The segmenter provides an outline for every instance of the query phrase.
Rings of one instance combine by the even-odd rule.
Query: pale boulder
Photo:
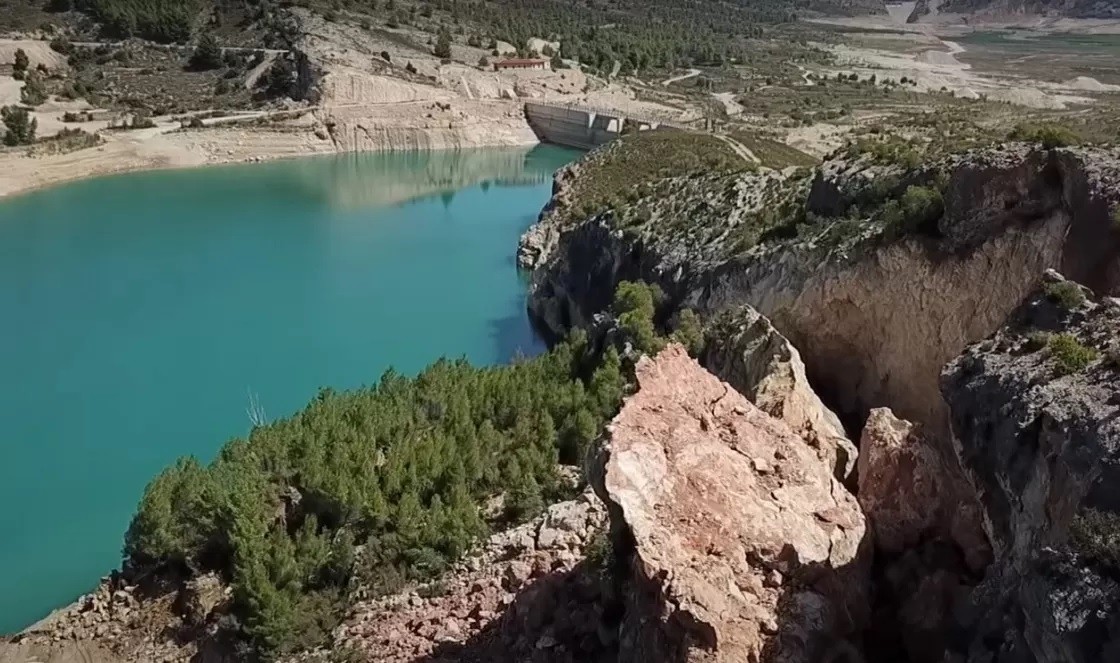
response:
[[[617,550],[633,549],[625,585],[626,616],[620,630],[619,661],[823,661],[844,637],[857,631],[866,620],[869,549],[865,542],[865,521],[856,501],[790,426],[752,405],[744,396],[699,366],[680,345],[672,344],[654,359],[642,358],[636,368],[638,388],[609,427],[607,441],[592,468],[592,483],[608,505]]]

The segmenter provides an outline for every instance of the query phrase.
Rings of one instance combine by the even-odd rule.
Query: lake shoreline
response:
[[[0,150],[0,201],[60,184],[108,175],[145,171],[182,169],[213,165],[263,162],[331,154],[485,148],[532,147],[541,143],[524,122],[490,131],[467,127],[385,126],[380,141],[357,144],[337,140],[324,130],[312,111],[300,117],[270,124],[243,126],[223,124],[188,130],[176,130],[177,125],[125,132],[102,132],[106,142],[99,146],[57,155],[30,156],[26,148]]]

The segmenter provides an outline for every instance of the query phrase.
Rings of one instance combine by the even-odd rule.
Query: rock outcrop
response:
[[[690,359],[682,346],[671,344],[654,359],[642,358],[636,368],[638,388],[609,427],[606,442],[593,464],[592,483],[609,508],[615,551],[628,563],[622,578],[626,612],[619,633],[619,661],[822,661],[845,648],[844,637],[857,633],[866,619],[869,552],[864,520],[856,502],[803,440],[781,421],[770,416]]]
[[[939,445],[923,433],[918,425],[896,418],[888,408],[872,409],[862,432],[858,465],[859,500],[874,536],[876,555],[872,585],[876,588],[872,626],[865,638],[871,659],[887,661],[904,660],[910,663],[941,663],[953,626],[953,609],[970,594],[992,557],[981,522],[979,503],[954,458],[942,458]]]
[[[5,643],[0,640],[0,660],[4,663],[32,663],[36,661],[110,663],[160,661],[169,663],[202,660],[217,662],[236,660],[234,656],[224,658],[215,652],[209,652],[204,623],[210,617],[197,612],[215,596],[224,595],[223,591],[212,592],[207,580],[201,581],[198,594],[189,590],[151,595],[145,593],[139,586],[127,583],[119,573],[104,577],[96,589]],[[183,618],[176,609],[176,603],[185,607],[188,603],[197,610],[192,615],[198,622]],[[192,636],[186,644],[178,639],[190,630]],[[193,595],[195,599],[187,601],[187,595]],[[210,607],[216,607],[220,601],[215,601]]]
[[[936,387],[939,370],[968,344],[991,334],[1032,288],[1039,273],[1053,266],[1105,294],[1120,287],[1120,235],[1113,230],[1113,211],[1120,202],[1120,151],[1078,148],[1042,151],[1021,144],[956,156],[909,171],[898,166],[826,164],[815,181],[791,179],[779,185],[752,174],[681,178],[656,187],[650,198],[554,231],[557,243],[538,252],[548,257],[534,274],[529,309],[540,326],[556,334],[586,323],[608,304],[618,281],[639,278],[659,285],[673,305],[688,305],[704,315],[751,304],[800,350],[808,374],[824,400],[843,416],[863,417],[873,407],[888,406],[902,418],[923,423],[935,438],[945,438],[947,414]],[[899,197],[909,185],[940,191],[945,211],[935,223],[900,233],[873,218],[849,219],[853,202],[865,213],[875,202]],[[651,210],[635,219],[628,209]]]
[[[940,388],[951,410],[955,449],[980,497],[995,559],[980,587],[972,595],[969,609],[961,611],[961,636],[948,661],[975,663],[1096,662],[1120,659],[1120,345],[1120,303],[1110,298],[1082,301],[1075,286],[1050,273],[1046,294],[1030,298],[993,337],[974,345],[945,369]]]
[[[701,362],[707,369],[729,384],[764,412],[784,422],[814,448],[817,454],[841,481],[845,481],[855,467],[857,454],[856,446],[849,440],[838,417],[827,408],[810,386],[800,354],[795,347],[772,326],[771,322],[748,305],[722,315],[708,327]]]
[[[544,663],[588,663],[614,661],[616,644],[610,611],[612,586],[603,579],[609,577],[605,507],[589,490],[576,499],[553,504],[537,519],[492,536],[477,552],[434,581],[392,595],[356,601],[343,623],[334,630],[330,647],[298,655],[288,662],[358,660],[374,663],[416,663],[441,661],[467,663],[532,660]],[[187,582],[179,591],[148,597],[116,575],[107,577],[95,591],[9,642],[0,641],[0,663],[134,663],[203,661],[218,663],[245,660],[226,642],[219,642],[212,627],[223,621],[231,590],[215,576],[206,575]]]
[[[334,634],[331,650],[320,652],[317,658],[330,660],[331,653],[351,652],[356,659],[373,663],[408,663],[444,661],[462,663],[490,663],[528,660],[560,663],[611,662],[615,655],[613,638],[604,623],[603,559],[587,560],[590,548],[605,541],[605,508],[589,491],[577,499],[552,505],[541,518],[493,536],[480,552],[434,582],[393,595],[358,603]]]
[[[862,432],[858,465],[859,502],[874,534],[876,549],[890,555],[902,553],[928,540],[939,538],[953,543],[958,547],[973,572],[982,571],[990,561],[991,552],[981,522],[980,506],[972,489],[963,478],[955,459],[944,459],[938,453],[936,444],[921,433],[920,426],[897,418],[888,408],[872,409]]]

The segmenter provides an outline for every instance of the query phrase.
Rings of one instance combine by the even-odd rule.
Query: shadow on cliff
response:
[[[532,579],[516,593],[504,613],[494,619],[481,631],[462,643],[445,643],[437,646],[431,654],[414,659],[411,663],[521,663],[525,661],[540,663],[612,663],[618,659],[617,648],[612,636],[617,630],[617,617],[608,606],[608,585],[599,569],[585,560],[569,571],[555,571]]]

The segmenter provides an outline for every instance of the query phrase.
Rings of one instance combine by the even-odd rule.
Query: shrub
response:
[[[25,51],[21,48],[16,50],[14,57],[12,68],[13,70],[13,79],[22,80],[25,76],[29,67],[29,59]]]
[[[28,145],[34,143],[37,126],[37,119],[31,118],[27,109],[11,106],[0,108],[0,117],[5,127],[4,144],[9,146]]]
[[[58,53],[69,56],[73,51],[73,46],[69,40],[64,37],[55,37],[50,43],[50,48]]]
[[[889,200],[880,208],[879,217],[883,222],[889,235],[894,238],[921,232],[933,235],[936,231],[936,224],[944,212],[943,200],[940,192],[936,187],[910,185],[898,200]]]
[[[65,128],[55,135],[38,141],[32,149],[33,154],[59,154],[71,152],[96,146],[102,143],[102,139],[98,135],[87,132],[77,128]]]
[[[1044,290],[1047,298],[1059,305],[1063,308],[1067,310],[1075,309],[1085,302],[1086,297],[1083,291],[1079,285],[1071,281],[1059,281],[1061,282],[1050,283],[1046,285]]]
[[[208,33],[200,38],[188,62],[188,66],[191,70],[202,71],[216,69],[222,66],[223,62],[222,51],[215,37]]]
[[[685,308],[679,314],[676,327],[672,335],[673,339],[686,347],[691,356],[696,357],[702,352],[704,343],[704,335],[702,323],[695,311],[690,308]]]
[[[1076,145],[1082,142],[1082,137],[1073,130],[1065,126],[1053,123],[1032,124],[1023,123],[1016,126],[1008,136],[1010,140],[1036,143],[1046,149]]]
[[[654,322],[656,310],[663,298],[663,294],[658,286],[639,281],[622,281],[616,289],[612,309],[626,341],[630,342],[638,352],[653,355],[664,346],[664,340],[658,336]]]
[[[1120,569],[1120,516],[1114,513],[1089,508],[1084,510],[1073,519],[1070,529],[1070,543],[1074,550],[1094,561],[1112,569]]]
[[[155,122],[149,117],[134,114],[120,122],[111,122],[108,128],[116,130],[130,130],[152,128],[156,126]]]
[[[1048,346],[1052,335],[1050,333],[1039,331],[1035,331],[1027,335],[1024,347],[1028,352],[1036,352]]]
[[[1076,337],[1068,333],[1060,333],[1051,336],[1048,341],[1048,348],[1052,357],[1055,361],[1061,375],[1069,375],[1082,370],[1099,357],[1097,351],[1080,343]]]
[[[478,62],[478,66],[483,69],[488,69],[490,66],[490,60],[485,56],[481,56]]]
[[[418,72],[416,67],[410,62],[408,62],[405,68],[408,73],[413,74],[417,74]]]
[[[1105,358],[1109,366],[1115,369],[1120,369],[1120,343],[1115,343],[1105,351]]]
[[[389,52],[384,50],[380,53],[380,57],[385,61],[391,63],[392,60]]]
[[[265,90],[267,95],[271,97],[291,96],[296,79],[296,71],[293,63],[286,58],[278,57],[273,63],[264,77]]]
[[[41,104],[47,100],[47,93],[45,85],[39,72],[32,70],[25,75],[24,86],[21,91],[21,102],[30,106],[36,106]]]
[[[603,527],[594,533],[584,553],[586,562],[590,568],[597,570],[601,574],[610,574],[615,564],[614,548],[610,536],[609,528]]]

